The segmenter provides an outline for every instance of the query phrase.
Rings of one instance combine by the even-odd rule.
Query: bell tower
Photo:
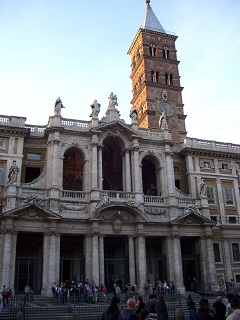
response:
[[[142,25],[138,31],[129,49],[128,53],[131,57],[131,73],[130,77],[132,81],[132,89],[133,97],[131,102],[138,113],[138,125],[142,128],[158,128],[160,115],[164,112],[167,118],[168,126],[172,133],[173,141],[180,142],[186,137],[185,118],[182,100],[182,88],[180,84],[180,79],[178,67],[179,62],[177,59],[175,44],[177,37],[173,34],[165,31],[155,15],[150,5],[150,0],[146,0],[146,9]]]

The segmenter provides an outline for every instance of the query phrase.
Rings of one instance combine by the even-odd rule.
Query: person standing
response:
[[[218,296],[216,302],[213,303],[213,308],[217,309],[216,310],[216,314],[217,313],[220,319],[221,320],[225,320],[226,318],[226,306],[224,304],[221,296]]]
[[[168,320],[168,314],[166,305],[163,297],[159,296],[158,298],[158,302],[156,307],[157,315],[157,320]]]
[[[112,299],[111,303],[109,307],[103,314],[101,320],[118,320],[119,315],[120,313],[119,309],[120,305],[120,299],[116,296],[115,295]]]
[[[193,320],[196,313],[195,303],[194,302],[191,295],[189,295],[187,301],[187,305],[189,312],[190,320]]]
[[[7,307],[8,301],[8,293],[7,289],[5,285],[3,285],[3,288],[1,292],[3,299],[3,307]]]

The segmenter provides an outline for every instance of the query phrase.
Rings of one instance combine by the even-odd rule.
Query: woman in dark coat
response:
[[[157,316],[157,320],[168,320],[168,314],[166,305],[163,297],[159,296],[158,298],[158,302],[156,306]]]
[[[120,313],[119,309],[120,305],[120,299],[116,296],[115,295],[112,299],[111,303],[109,307],[103,314],[101,320],[117,320]]]

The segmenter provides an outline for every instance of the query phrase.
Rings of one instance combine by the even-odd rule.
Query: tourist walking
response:
[[[227,320],[239,320],[240,318],[240,301],[237,297],[233,297],[235,298],[232,298],[230,302],[231,302],[231,306],[233,311],[227,318]]]
[[[143,308],[139,314],[139,320],[148,320],[150,316],[150,312],[148,308],[144,307],[146,308]]]
[[[2,288],[1,294],[3,298],[3,303],[2,301],[3,307],[7,307],[8,301],[8,293],[7,289],[5,285],[3,285],[3,290]]]

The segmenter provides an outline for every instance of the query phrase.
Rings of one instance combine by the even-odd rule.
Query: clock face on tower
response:
[[[171,116],[174,114],[174,110],[172,106],[169,103],[165,102],[158,102],[158,109],[160,113],[164,112],[166,116],[170,117]]]

